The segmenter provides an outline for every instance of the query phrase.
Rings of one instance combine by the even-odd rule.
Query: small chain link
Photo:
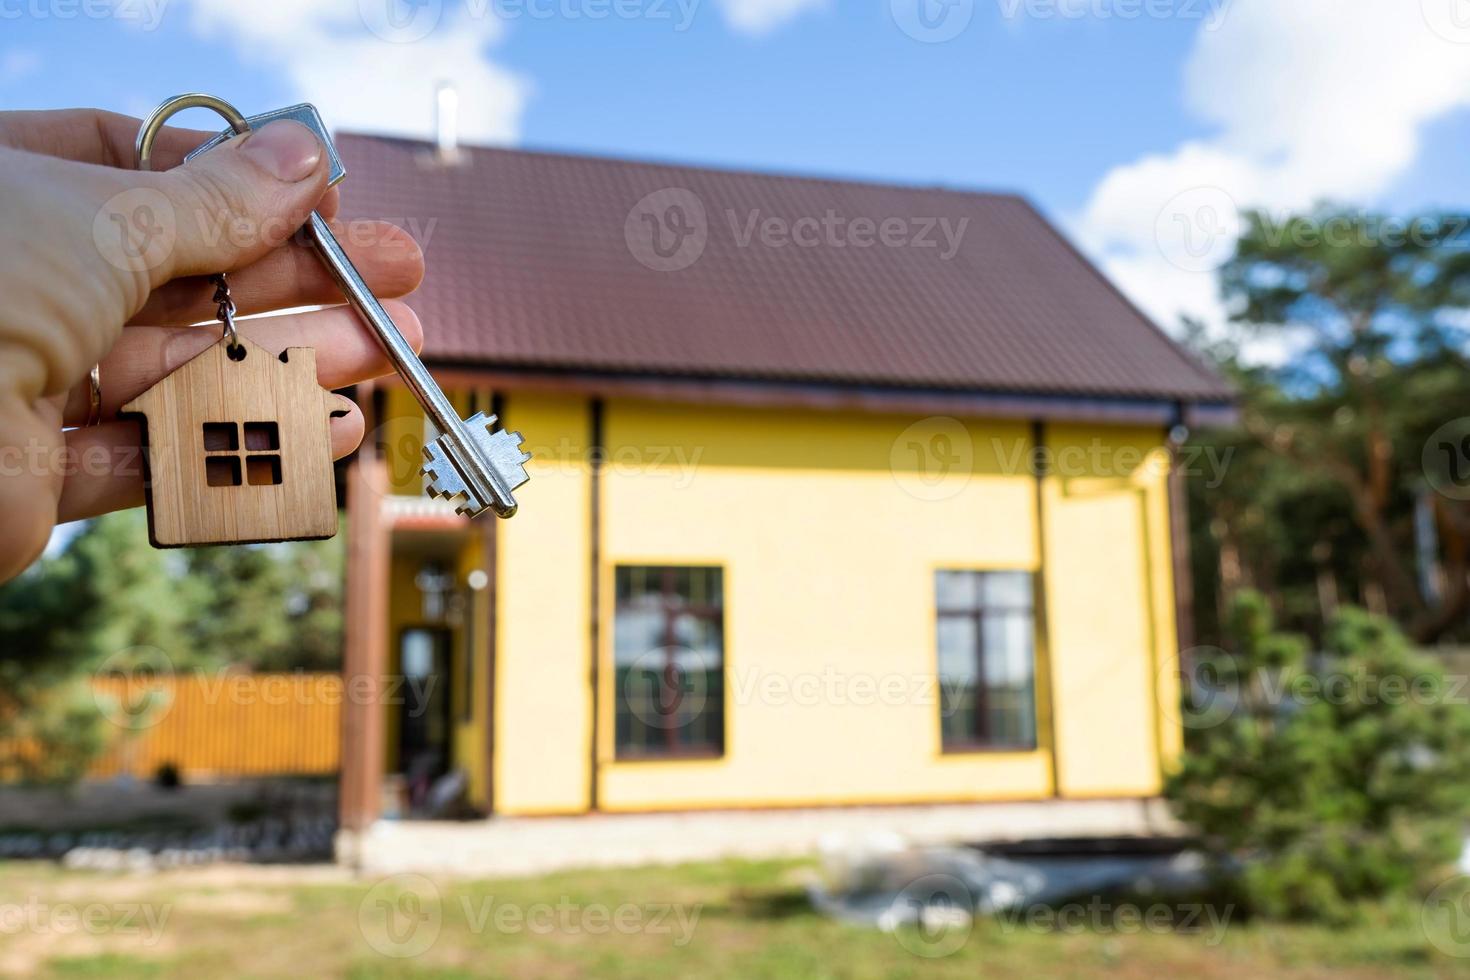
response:
[[[223,335],[232,351],[238,346],[238,335],[234,320],[237,308],[231,296],[227,278],[223,272],[210,277],[217,287],[212,300],[217,304],[217,319],[223,324]]]

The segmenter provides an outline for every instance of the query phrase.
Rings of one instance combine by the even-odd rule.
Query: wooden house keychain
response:
[[[225,335],[220,342],[122,408],[146,418],[145,459],[150,536],[156,547],[331,537],[337,524],[329,429],[329,417],[347,412],[351,403],[317,386],[314,353],[310,348],[290,348],[277,358],[235,335],[228,289],[221,274],[217,294]],[[457,514],[472,518],[488,512],[507,519],[518,511],[514,491],[529,480],[524,465],[531,460],[520,433],[496,427],[497,417],[478,412],[464,420],[355,268],[323,217],[312,211],[303,227],[327,270],[374,336],[440,436],[424,445],[425,492],[448,503]],[[187,160],[237,135],[279,119],[291,119],[310,128],[325,145],[331,168],[329,187],[346,177],[330,135],[314,107],[304,103],[246,118],[226,101],[194,93],[169,99],[145,120],[137,142],[138,168],[147,170],[152,143],[168,118],[184,108],[207,107],[223,116],[231,127],[186,155]]]
[[[234,321],[236,309],[224,273],[214,276],[222,339],[123,406],[121,412],[144,418],[145,483],[150,541],[156,548],[328,538],[336,534],[338,519],[329,419],[350,412],[349,400],[322,388],[318,383],[314,348],[295,347],[276,355],[239,336]],[[205,106],[224,116],[236,134],[248,132],[251,125],[229,104],[204,95],[165,102],[145,123],[136,144],[139,170],[148,170],[152,142],[168,117],[186,107]]]

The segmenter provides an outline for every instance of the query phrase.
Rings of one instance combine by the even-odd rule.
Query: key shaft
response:
[[[512,491],[527,479],[523,466],[531,457],[520,449],[521,435],[503,430],[490,431],[494,418],[478,414],[465,423],[351,262],[325,220],[312,211],[305,227],[329,272],[356,311],[367,322],[393,366],[442,435],[426,446],[424,472],[432,477],[427,490],[433,495],[457,501],[457,512],[474,517],[491,508],[500,517],[513,516],[517,507]],[[314,107],[305,103],[242,119],[234,108],[205,96],[187,96],[170,102],[204,99],[210,105],[220,104],[232,126],[187,154],[189,160],[242,132],[287,118],[311,129],[325,145],[329,158],[329,187],[341,181],[347,175],[324,122]]]
[[[511,489],[485,461],[469,439],[457,412],[351,262],[325,220],[314,210],[309,216],[306,227],[326,266],[350,303],[370,326],[398,374],[403,377],[417,400],[451,446],[454,464],[462,471],[471,490],[471,517],[491,508],[500,516],[510,517],[517,509]]]

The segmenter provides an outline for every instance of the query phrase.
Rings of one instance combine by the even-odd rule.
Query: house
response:
[[[275,541],[332,537],[338,522],[328,419],[348,412],[347,399],[319,387],[313,348],[290,348],[277,356],[241,337],[235,345],[215,343],[121,408],[123,413],[143,416],[150,538],[155,547]]]
[[[418,467],[426,425],[407,392],[390,378],[366,398],[371,436],[348,473],[347,678],[342,813],[348,833],[361,832],[386,812],[411,816],[435,777],[456,771],[476,809],[498,817],[960,803],[1150,799],[1181,742],[1174,663],[1188,632],[1188,584],[1173,432],[1229,415],[1231,391],[1138,312],[1024,200],[1014,196],[795,177],[502,149],[467,148],[449,156],[422,142],[342,134],[346,213],[398,221],[425,246],[428,278],[410,301],[426,327],[425,359],[462,412],[495,411],[535,455],[514,519],[466,521],[424,494]]]

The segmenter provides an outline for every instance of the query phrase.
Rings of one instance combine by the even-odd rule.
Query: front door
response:
[[[448,771],[450,762],[451,700],[449,691],[451,636],[449,629],[434,627],[414,627],[403,630],[400,639],[400,663],[404,680],[399,701],[399,762],[413,807],[421,804],[434,780]]]

